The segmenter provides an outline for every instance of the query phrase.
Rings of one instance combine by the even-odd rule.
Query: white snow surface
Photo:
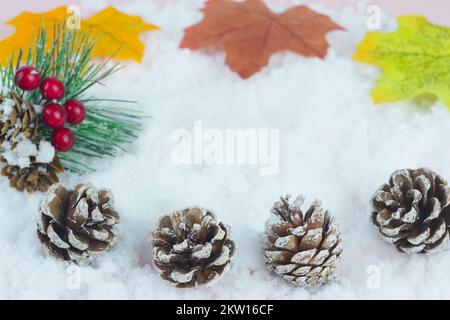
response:
[[[222,50],[211,49],[195,52],[178,49],[184,28],[201,20],[202,0],[126,1],[117,8],[130,14],[141,15],[146,21],[158,25],[162,30],[142,35],[146,47],[143,64],[129,62],[124,70],[110,79],[105,87],[93,89],[90,93],[123,99],[137,100],[152,117],[145,119],[145,130],[127,153],[115,159],[107,159],[93,163],[99,171],[85,176],[62,175],[64,185],[71,186],[78,180],[88,181],[99,187],[107,187],[114,193],[116,209],[123,215],[120,227],[121,240],[109,253],[80,268],[80,287],[73,286],[73,271],[67,264],[46,256],[36,236],[36,221],[41,194],[27,195],[9,188],[6,178],[0,178],[0,298],[65,299],[217,299],[293,299],[450,298],[448,270],[450,263],[450,250],[427,256],[410,256],[401,254],[384,242],[369,221],[371,196],[395,169],[427,166],[450,180],[450,151],[444,143],[450,132],[450,113],[440,101],[427,108],[416,106],[409,102],[374,105],[369,94],[379,74],[379,69],[352,61],[351,56],[366,31],[366,16],[351,9],[332,11],[320,6],[312,8],[330,15],[348,31],[329,33],[330,47],[326,59],[307,58],[288,52],[274,54],[268,66],[248,80],[242,80],[224,64],[225,55]],[[285,193],[304,194],[308,203],[317,198],[334,215],[340,227],[344,241],[343,259],[336,272],[336,279],[326,286],[311,290],[296,287],[266,269],[261,251],[260,237],[273,204]],[[196,204],[212,209],[232,230],[232,238],[238,246],[233,268],[212,287],[195,289],[178,289],[161,279],[152,264],[152,251],[147,235],[155,228],[160,216]],[[198,119],[208,128],[263,128],[280,130],[280,167],[277,175],[260,175],[258,166],[242,165],[178,165],[171,162],[172,132],[179,128],[190,129]],[[267,1],[273,11],[282,11],[303,1]],[[105,1],[85,1],[85,8],[93,11],[102,9],[107,5]]]
[[[38,145],[28,139],[21,134],[14,138],[19,141],[16,146],[12,146],[10,142],[6,141],[1,145],[4,150],[3,155],[6,161],[10,165],[15,165],[21,168],[26,168],[30,166],[31,161],[30,157],[35,157],[37,163],[50,163],[54,158],[55,150],[51,143],[47,141],[40,141]]]

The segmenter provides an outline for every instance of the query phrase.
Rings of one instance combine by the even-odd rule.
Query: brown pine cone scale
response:
[[[29,193],[40,192],[46,192],[50,186],[58,182],[59,181],[58,174],[64,171],[64,168],[58,156],[55,156],[51,163],[42,163],[36,162],[32,159],[30,166],[26,168],[21,168],[15,165],[7,165],[2,168],[1,175],[6,177],[9,179],[9,183],[11,187],[16,189],[21,192],[26,191]],[[4,162],[6,160],[0,159]]]
[[[407,253],[430,253],[438,250],[448,243],[450,222],[450,189],[445,180],[430,169],[422,168],[417,170],[405,169],[395,171],[391,176],[388,184],[382,185],[372,198],[372,222],[379,230],[384,240],[396,246],[399,251]]]
[[[177,211],[170,215],[165,216],[160,220],[159,227],[151,236],[153,247],[153,259],[155,267],[160,270],[160,274],[162,278],[169,281],[179,288],[195,287],[213,283],[225,272],[230,269],[236,245],[229,238],[230,232],[229,228],[217,220],[215,214],[208,210],[202,208],[194,207],[194,208]]]
[[[31,139],[36,136],[39,125],[34,106],[31,103],[25,102],[18,96],[11,91],[10,96],[11,109],[9,114],[4,113],[7,111],[0,109],[0,145],[7,141],[11,142],[12,147],[15,144],[14,139],[20,134],[25,138]],[[7,102],[6,98],[0,96],[0,104]]]
[[[58,184],[51,187],[46,196],[42,201],[40,207],[40,215],[38,221],[38,236],[47,253],[59,259],[74,261],[80,261],[105,252],[116,243],[118,236],[114,226],[120,222],[120,217],[113,207],[113,198],[111,192],[105,189],[98,190],[91,185],[80,183],[71,191]]]

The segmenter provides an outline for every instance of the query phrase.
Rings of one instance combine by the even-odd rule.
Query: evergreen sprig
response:
[[[94,85],[99,84],[122,67],[118,64],[111,64],[110,60],[100,63],[93,62],[90,55],[98,40],[79,30],[70,30],[63,24],[55,24],[52,34],[41,28],[37,36],[35,45],[27,50],[20,50],[11,56],[8,64],[0,68],[1,93],[3,96],[13,91],[34,104],[43,105],[48,102],[42,96],[39,90],[24,92],[14,84],[14,78],[15,70],[22,65],[33,65],[40,73],[42,78],[51,76],[59,78],[65,84],[65,95],[61,103],[71,99],[76,99],[83,102],[87,110],[87,117],[82,123],[75,126],[70,126],[76,137],[76,144],[71,151],[58,154],[62,160],[66,169],[77,172],[85,172],[93,169],[89,164],[89,158],[101,158],[105,156],[115,157],[120,152],[125,151],[125,145],[131,143],[137,136],[141,128],[141,120],[145,115],[135,107],[130,105],[131,101],[86,97],[86,91]],[[39,134],[40,138],[49,139],[52,131],[41,123]],[[127,108],[123,104],[128,104]]]

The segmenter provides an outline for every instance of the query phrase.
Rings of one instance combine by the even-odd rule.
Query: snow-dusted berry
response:
[[[64,107],[59,104],[55,103],[50,103],[46,105],[45,105],[42,112],[42,119],[45,124],[51,128],[56,129],[63,127],[65,123],[67,118],[67,114],[65,109],[64,108]]]
[[[30,66],[23,66],[18,69],[17,70],[15,74],[15,82],[18,87],[24,90],[29,91],[33,90],[39,87],[41,76],[40,74],[34,67]]]
[[[67,101],[64,105],[65,109],[67,113],[67,122],[74,125],[81,123],[85,118],[86,116],[86,110],[82,102],[74,99],[72,99]]]
[[[40,86],[40,90],[43,97],[48,100],[58,100],[62,98],[64,96],[65,90],[64,84],[61,81],[61,80],[55,77],[48,77],[44,79],[43,79]]]
[[[59,128],[54,131],[52,135],[51,140],[52,144],[57,151],[62,152],[67,152],[71,150],[75,142],[75,136],[71,130],[67,128]]]

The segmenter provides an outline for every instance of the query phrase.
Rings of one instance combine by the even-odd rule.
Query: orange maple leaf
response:
[[[205,3],[203,20],[196,24],[185,29],[185,35],[179,47],[195,50],[215,45],[222,46],[226,53],[226,64],[243,78],[248,78],[268,64],[269,58],[273,53],[284,50],[290,50],[305,56],[313,56],[324,58],[327,51],[328,43],[324,35],[331,30],[344,30],[327,16],[318,13],[304,6],[294,7],[280,14],[273,14],[261,0],[248,0],[244,2],[237,2],[225,0],[211,0]]]
[[[80,20],[79,27],[83,30],[89,33],[91,37],[99,40],[93,50],[92,57],[109,57],[115,54],[114,58],[120,60],[132,59],[141,63],[145,46],[139,38],[141,33],[150,30],[158,30],[158,27],[147,23],[139,16],[131,16],[121,12],[111,7],[108,7],[89,18]],[[68,7],[62,6],[47,12],[37,13],[23,12],[5,24],[15,27],[16,32],[4,39],[0,39],[0,62],[7,62],[11,55],[21,49],[25,50],[34,44],[38,31],[42,28],[52,35],[55,24],[60,24],[66,19],[71,17]],[[53,41],[51,37],[48,38],[49,45]]]

